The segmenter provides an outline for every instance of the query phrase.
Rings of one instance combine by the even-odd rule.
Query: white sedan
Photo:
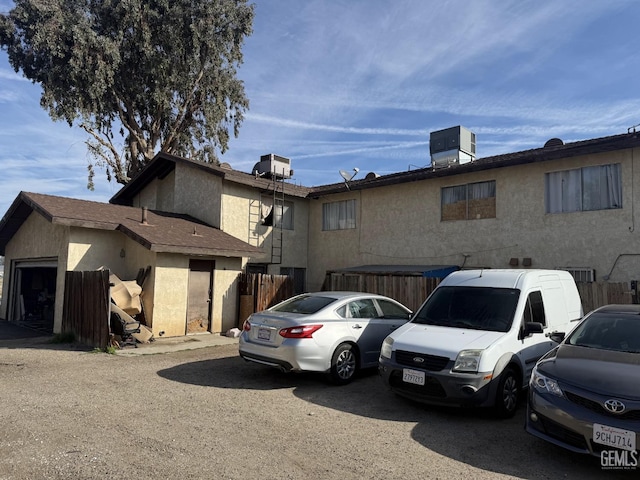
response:
[[[305,371],[326,372],[336,384],[348,384],[359,369],[377,366],[381,345],[385,337],[410,319],[411,311],[397,301],[380,295],[355,292],[317,292],[302,294],[291,298],[264,311],[252,314],[245,322],[239,341],[239,355],[246,360],[275,367],[283,371]]]

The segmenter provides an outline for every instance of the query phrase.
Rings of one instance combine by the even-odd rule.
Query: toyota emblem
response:
[[[624,412],[626,407],[625,406],[621,401],[614,399],[608,399],[604,404],[605,409],[610,412],[616,414],[620,414]]]
[[[424,358],[416,356],[416,357],[413,358],[414,363],[423,363],[425,361]]]

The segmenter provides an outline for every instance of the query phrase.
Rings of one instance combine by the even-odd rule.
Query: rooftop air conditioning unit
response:
[[[430,150],[432,167],[435,169],[460,164],[468,163],[475,160],[476,150],[476,137],[474,133],[467,129],[461,126],[457,126],[430,133]]]
[[[289,178],[294,174],[290,167],[290,159],[274,154],[261,155],[259,162],[254,167],[254,174],[257,176],[265,176],[271,178]]]

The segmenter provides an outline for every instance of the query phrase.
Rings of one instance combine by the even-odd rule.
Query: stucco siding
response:
[[[185,335],[186,327],[187,298],[189,273],[188,257],[176,254],[158,254],[154,277],[155,289],[153,297],[153,333],[157,336],[178,336]]]
[[[181,213],[188,214],[213,226],[219,228],[220,226],[220,209],[222,182],[221,178],[213,175],[208,175],[190,165],[177,164],[175,171],[175,180],[177,187],[175,193],[174,211]]]
[[[8,243],[5,252],[5,264],[3,288],[2,296],[3,300],[0,306],[0,318],[7,318],[7,311],[9,296],[7,290],[12,283],[9,278],[13,274],[11,267],[13,261],[38,259],[40,258],[57,259],[56,287],[54,318],[54,331],[59,333],[62,320],[64,296],[64,283],[67,258],[67,243],[69,232],[68,227],[51,224],[38,213],[32,212],[13,237]]]
[[[162,211],[175,212],[174,202],[175,188],[176,190],[175,179],[175,171],[171,171],[167,176],[161,179],[156,178],[143,188],[142,191],[135,196],[132,201],[132,205],[138,207],[148,207],[146,208]]]
[[[550,162],[543,162],[484,171],[326,196],[310,203],[309,279],[311,288],[317,289],[321,286],[327,270],[366,264],[450,264],[468,267],[509,268],[510,258],[517,258],[521,267],[523,258],[531,258],[531,267],[544,268],[584,267],[596,269],[597,280],[611,273],[610,281],[626,281],[640,277],[640,255],[619,255],[626,252],[634,253],[638,240],[633,200],[640,192],[634,192],[634,179],[638,177],[639,165],[632,166],[631,151],[620,151],[614,153],[589,155]],[[623,208],[618,209],[552,214],[545,213],[545,173],[608,163],[620,163],[622,167]],[[441,188],[489,180],[496,181],[496,218],[450,221],[441,221]],[[322,231],[322,203],[352,198],[357,200],[356,229],[346,230]]]
[[[215,258],[214,286],[212,318],[211,330],[215,333],[224,333],[230,329],[238,326],[238,278],[242,270],[242,259],[238,258]]]

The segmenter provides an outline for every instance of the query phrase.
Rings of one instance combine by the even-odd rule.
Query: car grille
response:
[[[397,350],[396,353],[396,359],[397,363],[406,366],[419,368],[424,370],[435,371],[440,371],[446,366],[450,359],[446,357],[416,353],[407,351]]]
[[[570,392],[564,391],[567,399],[576,404],[599,414],[606,416],[627,420],[640,420],[640,410],[631,410],[627,411],[622,414],[615,414],[606,410],[599,402],[592,400]]]
[[[418,385],[407,383],[402,380],[402,371],[396,370],[391,373],[389,380],[389,384],[394,389],[423,396],[442,398],[446,397],[446,393],[439,381],[432,377],[426,376],[425,381],[425,385]]]
[[[539,415],[539,418],[546,434],[562,442],[582,450],[588,450],[587,444],[585,438],[581,435],[549,419]]]

